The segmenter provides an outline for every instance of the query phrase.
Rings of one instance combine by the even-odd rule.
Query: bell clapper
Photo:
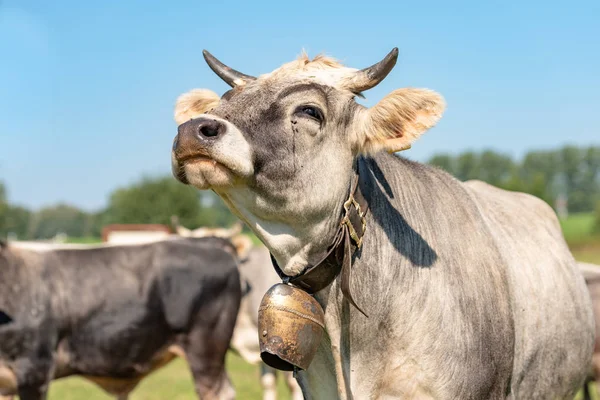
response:
[[[297,366],[294,366],[293,369],[293,378],[295,379],[297,378],[297,374],[298,370]]]

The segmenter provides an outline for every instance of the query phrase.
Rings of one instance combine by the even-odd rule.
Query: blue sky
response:
[[[600,3],[596,0],[573,2],[542,1],[466,2],[335,1],[307,2],[263,1],[242,2],[226,1],[105,1],[101,2],[22,0],[0,0],[0,179],[6,183],[11,201],[34,207],[65,201],[92,210],[104,206],[111,191],[146,174],[156,175],[170,172],[170,147],[176,128],[171,115],[177,95],[194,87],[206,87],[221,93],[227,88],[205,65],[201,53],[204,47],[226,63],[248,74],[263,74],[296,57],[304,47],[312,57],[323,51],[354,67],[364,67],[377,61],[396,45],[401,50],[397,67],[380,86],[366,93],[366,105],[375,104],[384,94],[403,86],[428,87],[442,93],[449,106],[439,125],[424,135],[405,156],[423,161],[436,152],[493,149],[518,157],[530,149],[552,148],[568,143],[580,145],[600,144]]]

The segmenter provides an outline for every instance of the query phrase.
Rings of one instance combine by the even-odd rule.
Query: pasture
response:
[[[154,373],[140,384],[131,396],[131,400],[150,400],[169,399],[175,400],[196,399],[190,374],[184,361],[179,358],[166,367]],[[593,219],[593,214],[575,214],[560,222],[566,239],[578,260],[600,264],[600,237],[592,235]],[[259,368],[247,363],[234,353],[230,352],[227,359],[227,368],[239,399],[259,399],[263,397],[259,383]],[[51,384],[49,400],[108,400],[113,399],[93,384],[81,378],[73,377],[56,381]],[[290,397],[283,381],[278,379],[278,393],[281,399],[286,399]],[[69,242],[84,243],[91,243],[99,240],[92,238],[71,238]],[[253,242],[258,243],[257,239],[252,235]]]
[[[131,395],[130,400],[188,400],[197,399],[194,390],[191,375],[184,360],[177,359],[165,367],[157,371],[141,383]],[[230,351],[227,358],[227,370],[237,393],[237,399],[243,400],[262,399],[262,393],[259,383],[259,368],[247,363],[240,357]],[[113,400],[113,398],[90,382],[78,377],[71,377],[53,382],[50,387],[49,400]],[[278,393],[279,399],[290,399],[289,393],[281,377],[278,381]]]
[[[574,255],[577,260],[592,263],[600,264],[600,234],[594,234],[593,231],[595,221],[593,213],[582,213],[578,214],[573,214],[561,222],[561,224],[565,238]]]

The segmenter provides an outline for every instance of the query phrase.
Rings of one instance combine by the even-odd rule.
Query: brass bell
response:
[[[260,352],[261,359],[268,365],[276,369],[292,372],[295,368],[303,370],[307,369],[315,355],[324,331],[324,313],[319,303],[305,291],[290,285],[280,283],[273,286],[266,292],[261,303],[258,316]]]

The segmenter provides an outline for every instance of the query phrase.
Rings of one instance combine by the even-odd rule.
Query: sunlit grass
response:
[[[197,399],[192,380],[191,374],[185,361],[181,359],[177,359],[165,367],[159,370],[142,381],[132,394],[129,400],[188,400]],[[238,356],[230,352],[227,358],[227,370],[237,393],[237,399],[246,400],[262,399],[262,392],[259,381],[259,368],[247,363]],[[115,400],[92,383],[79,377],[70,377],[53,382],[50,387],[49,400]],[[279,375],[278,384],[278,393],[279,399],[291,399],[289,392],[283,381],[283,377]]]

